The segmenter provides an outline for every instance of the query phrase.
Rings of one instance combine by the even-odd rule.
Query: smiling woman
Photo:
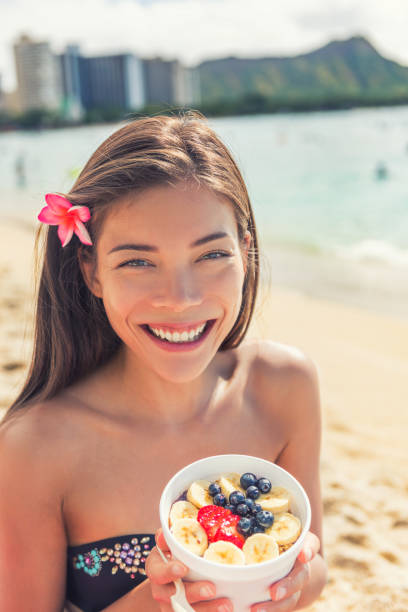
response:
[[[104,308],[113,329],[125,344],[123,351],[131,351],[134,371],[133,376],[145,380],[153,370],[164,380],[181,381],[196,379],[206,368],[233,327],[239,316],[251,237],[247,229],[240,241],[233,205],[207,188],[185,182],[171,186],[148,187],[141,193],[129,194],[117,202],[113,211],[107,214],[96,245],[96,260],[83,251],[81,261],[82,270],[89,288],[95,296],[103,300]],[[168,353],[177,353],[178,359],[170,357]],[[153,388],[148,396],[155,396]]]
[[[66,606],[71,610],[124,612],[136,610],[169,612],[173,578],[186,575],[187,569],[174,561],[166,565],[154,548],[160,493],[168,478],[184,465],[209,454],[246,452],[278,462],[302,482],[310,498],[314,514],[312,529],[298,563],[285,584],[284,608],[264,608],[292,610],[310,603],[319,594],[325,579],[324,560],[317,554],[321,529],[321,507],[318,468],[320,425],[317,383],[313,364],[297,350],[268,342],[243,343],[254,308],[259,272],[256,229],[248,194],[239,170],[229,152],[199,113],[191,112],[172,117],[148,117],[129,123],[104,141],[88,161],[69,194],[47,194],[47,204],[38,217],[47,225],[36,312],[34,354],[27,380],[0,427],[0,490],[8,492],[0,497],[0,609],[15,612],[28,609],[51,612]],[[217,595],[211,582],[186,582],[187,599],[200,611],[231,610],[231,601]],[[14,543],[25,545],[24,565]]]
[[[242,293],[243,297],[238,319],[222,343],[221,350],[238,346],[247,330],[254,307],[259,275],[257,238],[254,219],[247,191],[238,168],[227,149],[198,113],[188,113],[181,117],[153,117],[131,123],[111,135],[95,152],[85,166],[73,187],[66,197],[73,206],[87,206],[92,214],[87,226],[94,245],[90,247],[79,244],[73,240],[62,250],[54,227],[47,232],[43,273],[40,281],[39,302],[42,306],[37,321],[33,370],[25,387],[17,399],[15,405],[33,398],[44,399],[52,396],[75,380],[107,361],[118,349],[120,340],[108,320],[103,302],[97,297],[84,290],[84,279],[77,260],[90,261],[95,266],[101,231],[107,217],[115,218],[124,204],[144,192],[141,199],[145,199],[151,186],[169,187],[180,184],[179,193],[188,185],[205,188],[229,204],[235,216],[238,241],[242,245],[246,231],[251,235],[251,248],[248,252],[248,265]],[[166,224],[162,223],[162,211],[157,210],[152,227],[162,225],[165,233],[171,233],[176,239],[180,230],[180,220],[176,221],[170,206]],[[124,239],[128,221],[119,219],[120,223],[112,222],[115,233],[110,249],[122,248],[129,241]],[[205,233],[197,225],[196,240],[201,239]],[[154,247],[154,241],[137,247]],[[81,343],[82,349],[80,353],[76,349]],[[87,337],[86,347],[81,341]],[[50,284],[56,291],[48,289]]]

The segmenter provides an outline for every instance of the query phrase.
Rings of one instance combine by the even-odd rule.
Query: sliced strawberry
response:
[[[242,549],[245,542],[245,537],[237,531],[236,525],[239,521],[241,517],[240,516],[231,514],[231,516],[224,519],[214,535],[214,541],[222,540],[231,542],[237,546]]]
[[[208,505],[201,508],[198,512],[197,519],[204,529],[206,531],[209,542],[213,542],[216,533],[221,524],[232,515],[231,511],[222,507],[214,505]]]
[[[219,528],[216,533],[215,537],[213,541],[215,542],[221,540],[230,542],[234,544],[239,548],[242,549],[245,542],[245,538],[241,535],[239,534],[235,535],[231,535],[223,533],[221,529],[222,528]]]
[[[198,510],[198,518],[203,517],[214,515],[227,516],[231,515],[231,511],[221,506],[215,505],[216,504],[212,504],[204,506]]]

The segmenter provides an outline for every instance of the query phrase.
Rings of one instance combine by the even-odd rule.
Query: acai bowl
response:
[[[185,467],[174,475],[163,490],[159,507],[160,519],[165,539],[173,556],[189,568],[185,580],[210,580],[216,585],[217,597],[228,597],[233,601],[235,612],[247,612],[253,603],[270,600],[268,587],[290,572],[302,547],[304,539],[310,527],[311,515],[310,503],[304,489],[294,477],[276,464],[257,457],[235,454],[209,456]],[[237,533],[235,529],[226,532],[233,533],[231,546],[226,546],[219,531],[211,531],[215,521],[211,524],[203,516],[215,505],[216,487],[211,491],[215,494],[202,498],[205,493],[194,487],[191,494],[191,484],[202,483],[222,484],[221,495],[227,498],[225,504],[220,504],[220,509],[231,505],[227,496],[235,491],[225,489],[229,483],[219,482],[222,476],[231,475],[230,479],[235,490],[245,494],[251,484],[243,481],[244,487],[232,476],[252,474],[258,479],[269,480],[272,488],[287,491],[290,497],[288,509],[282,506],[275,515],[273,522],[283,520],[285,513],[293,515],[301,527],[295,541],[288,546],[278,546],[279,551],[270,547],[268,537],[262,537],[262,533],[272,534],[273,524],[268,526],[267,513],[262,509],[265,526],[254,533],[237,532],[242,542],[236,539]],[[192,510],[190,518],[188,507],[183,517],[182,505],[175,513],[175,503],[185,501],[197,506],[197,516]],[[197,534],[198,549],[187,547],[192,529],[196,522]],[[245,516],[240,516],[226,522],[237,526]],[[255,503],[269,496],[261,492],[258,498],[253,499]],[[225,555],[226,561],[217,556],[216,547],[221,548],[221,555]],[[259,533],[261,550],[254,538]],[[268,559],[259,561],[259,551]],[[233,563],[228,562],[229,549],[232,554]],[[207,554],[212,545],[215,554]],[[244,550],[246,546],[249,550],[249,556]],[[178,524],[177,512],[181,516]],[[186,538],[183,542],[183,528]],[[215,510],[216,521],[219,514]],[[185,495],[189,492],[190,499]]]

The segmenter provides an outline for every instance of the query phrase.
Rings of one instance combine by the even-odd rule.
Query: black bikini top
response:
[[[131,534],[96,541],[67,548],[67,577],[66,598],[85,612],[99,612],[130,591],[147,578],[144,567],[146,558],[156,544],[154,534]]]

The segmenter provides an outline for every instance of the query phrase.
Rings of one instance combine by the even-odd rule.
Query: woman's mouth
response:
[[[205,338],[215,323],[215,319],[211,319],[197,324],[169,327],[157,324],[144,324],[140,326],[159,346],[168,350],[186,350],[196,348]]]

